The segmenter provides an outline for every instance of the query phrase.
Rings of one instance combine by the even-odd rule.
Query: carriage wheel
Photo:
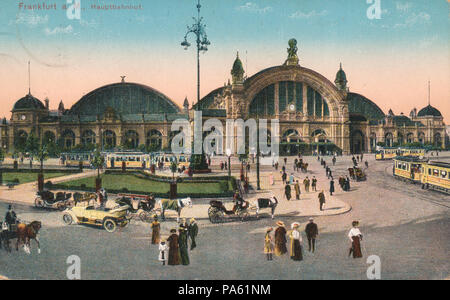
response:
[[[40,197],[37,197],[35,200],[35,207],[39,208],[43,208],[44,207],[44,203]]]
[[[108,219],[110,218],[106,219],[105,219],[103,223],[103,226],[106,231],[112,233],[116,231],[117,226],[116,222],[112,219]]]
[[[210,207],[208,211],[208,214],[210,222],[216,224],[214,223],[219,223],[223,221],[223,212],[217,208],[213,207]]]
[[[248,221],[249,215],[248,211],[243,211],[239,213],[239,217],[240,217],[242,222],[246,221],[247,219]]]
[[[67,213],[63,215],[63,222],[67,225],[71,225],[73,221],[72,216],[69,214]]]
[[[60,211],[64,211],[66,208],[66,204],[64,203],[60,203],[57,205],[57,209]]]
[[[143,211],[139,213],[139,217],[142,222],[149,222],[149,221],[151,218],[151,213],[144,211]]]

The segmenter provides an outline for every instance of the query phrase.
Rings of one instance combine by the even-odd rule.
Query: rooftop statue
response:
[[[299,61],[299,59],[297,55],[298,48],[297,45],[297,40],[295,39],[290,39],[288,43],[289,47],[287,50],[288,54],[288,58],[285,63],[285,65],[298,65]]]

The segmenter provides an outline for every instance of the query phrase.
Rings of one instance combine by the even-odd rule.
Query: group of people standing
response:
[[[191,251],[196,248],[196,238],[198,234],[198,226],[195,219],[193,218],[187,223],[186,219],[182,220],[178,227],[178,234],[175,228],[171,229],[169,237],[165,239],[161,237],[161,225],[156,215],[155,214],[154,219],[151,225],[152,230],[151,245],[159,245],[159,255],[158,259],[162,262],[162,265],[190,265],[189,250]],[[191,242],[190,249],[188,244],[189,238]]]
[[[273,261],[273,255],[280,257],[290,252],[290,258],[295,261],[302,261],[303,259],[302,236],[299,230],[300,224],[296,222],[291,224],[291,229],[288,233],[285,223],[281,221],[276,222],[277,227],[275,230],[273,238],[272,235],[273,227],[271,227],[266,230],[264,246],[264,252],[266,255],[268,261]],[[315,251],[315,241],[318,235],[318,226],[314,223],[312,218],[311,218],[305,229],[305,231],[308,241],[309,249],[310,253]],[[289,252],[287,247],[288,241],[288,236],[290,241],[289,246]]]

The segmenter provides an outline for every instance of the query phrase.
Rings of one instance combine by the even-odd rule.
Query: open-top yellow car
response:
[[[67,209],[63,213],[63,222],[68,225],[75,224],[85,224],[99,226],[103,227],[107,231],[113,233],[118,227],[125,227],[129,223],[129,219],[127,217],[127,212],[128,206],[124,205],[114,209],[100,208],[96,208],[93,206],[77,206]]]

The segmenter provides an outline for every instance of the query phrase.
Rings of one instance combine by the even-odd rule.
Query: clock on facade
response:
[[[21,115],[21,120],[25,120],[26,119],[26,115]]]
[[[292,103],[289,107],[290,110],[293,111],[295,110],[295,105],[293,104]]]

